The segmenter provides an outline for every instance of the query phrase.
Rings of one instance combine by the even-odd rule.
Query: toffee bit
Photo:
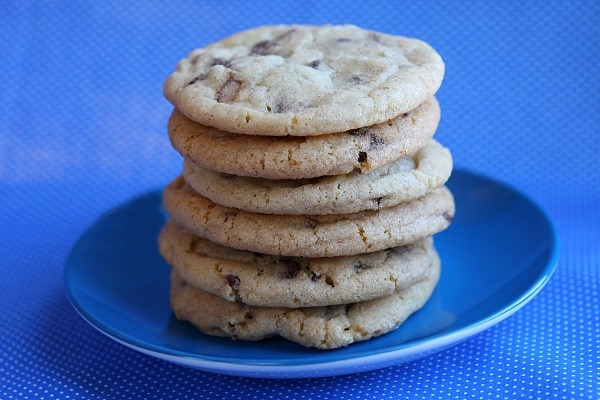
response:
[[[241,82],[237,80],[232,77],[230,77],[221,87],[218,91],[216,95],[216,101],[220,103],[227,103],[233,101],[239,93]]]
[[[327,284],[332,287],[335,287],[335,284],[332,278],[328,275],[327,276],[326,274],[325,279],[326,284]]]

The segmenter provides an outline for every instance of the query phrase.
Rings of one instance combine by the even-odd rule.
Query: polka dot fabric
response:
[[[0,7],[0,40],[2,47],[0,112],[0,305],[0,399],[8,399],[376,399],[417,398],[496,399],[600,399],[599,383],[600,277],[600,194],[599,73],[600,3],[595,1],[453,2],[422,1],[407,4],[325,1],[249,3],[235,0],[227,2],[111,2],[74,3],[4,1]],[[243,29],[272,23],[352,23],[375,30],[421,38],[436,47],[447,63],[446,77],[438,96],[442,107],[442,121],[436,138],[453,150],[456,166],[487,175],[521,190],[545,208],[556,224],[561,243],[561,258],[554,276],[538,296],[512,317],[456,346],[417,361],[365,373],[327,378],[287,380],[253,379],[211,374],[157,360],[116,343],[87,325],[68,302],[63,285],[63,266],[70,249],[85,229],[103,212],[144,191],[161,187],[181,169],[180,159],[169,145],[165,126],[172,107],[162,96],[162,83],[180,59],[192,49]]]

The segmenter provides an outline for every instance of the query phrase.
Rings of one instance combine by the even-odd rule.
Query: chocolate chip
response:
[[[366,162],[368,157],[367,152],[361,151],[359,151],[358,160],[359,164],[360,163]]]
[[[284,111],[284,107],[283,103],[280,102],[276,104],[273,106],[269,105],[268,104],[266,108],[268,112],[280,113]]]
[[[189,86],[190,85],[195,84],[195,83],[203,80],[206,79],[206,75],[205,74],[201,74],[191,80],[187,85]]]
[[[307,64],[307,66],[312,67],[310,68],[316,69],[318,70],[321,63],[321,60],[317,59]]]
[[[285,268],[284,273],[284,278],[288,279],[292,279],[296,277],[300,271],[301,267],[300,266],[296,261],[289,259],[285,259],[281,261],[283,263]]]
[[[212,67],[218,65],[225,66],[223,67],[230,68],[231,66],[231,65],[230,61],[222,58],[213,58],[209,64],[209,67]]]
[[[382,137],[377,134],[376,132],[372,132],[370,135],[370,146],[372,147],[380,145],[385,143]]]
[[[364,82],[363,78],[357,75],[353,75],[350,79],[350,83],[354,85],[358,85],[363,83]]]
[[[216,98],[217,102],[221,103],[225,103],[233,101],[236,97],[240,89],[241,82],[237,80],[232,77],[230,77],[221,87],[216,94]]]
[[[270,50],[272,50],[270,49],[278,44],[278,42],[271,40],[262,40],[254,45],[251,50],[250,54],[253,55],[260,55],[262,56],[272,54]]]
[[[237,210],[233,209],[227,209],[224,213],[224,222],[227,222],[230,218],[235,217],[236,217],[238,213]]]
[[[189,245],[188,252],[195,252],[196,249],[200,241],[200,238],[194,238],[190,241]]]
[[[282,34],[276,39],[281,40],[285,39],[290,36],[295,32],[296,32],[296,29],[290,29]]]
[[[321,277],[322,276],[317,274],[313,272],[311,274],[311,281],[313,282],[317,282]]]
[[[318,222],[318,221],[310,216],[307,216],[307,220],[305,224],[306,226],[310,228],[314,228],[317,226]]]
[[[353,265],[353,268],[359,272],[365,269],[370,268],[368,267],[370,266],[366,265],[360,261],[355,261]]]
[[[228,180],[232,180],[238,177],[238,176],[232,174],[224,173],[220,173],[220,175],[223,179]]]
[[[238,287],[240,283],[240,279],[238,276],[230,274],[229,274],[225,276],[225,280],[226,279],[228,285],[233,288],[237,288]]]
[[[362,127],[360,128],[359,128],[347,131],[347,133],[348,133],[355,136],[359,136],[361,137],[367,135],[372,129],[368,127]]]
[[[403,246],[401,246],[388,249],[386,251],[395,253],[396,254],[401,255],[407,253],[409,250],[409,246],[407,245]]]
[[[232,296],[235,300],[237,302],[242,302],[242,299],[239,292],[240,278],[235,275],[229,274],[225,276],[225,278],[227,283],[232,290],[233,292]]]
[[[381,36],[378,34],[374,32],[371,32],[368,36],[369,39],[377,43],[381,43]]]
[[[452,221],[454,217],[447,212],[444,212],[442,215],[445,220],[449,222],[453,222]]]
[[[201,57],[201,55],[199,54],[197,55],[193,58],[191,59],[190,64],[193,66],[195,66],[198,62]]]

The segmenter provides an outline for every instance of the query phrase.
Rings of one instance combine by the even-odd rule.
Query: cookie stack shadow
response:
[[[230,132],[193,121],[176,106],[167,126],[171,144],[184,158],[182,173],[164,189],[163,206],[169,218],[159,237],[159,252],[171,266],[171,306],[177,318],[190,322],[206,334],[254,341],[278,335],[305,346],[326,349],[339,348],[393,331],[428,301],[440,278],[441,261],[435,249],[433,236],[450,225],[454,214],[454,199],[445,185],[452,172],[451,153],[433,138],[440,118],[439,104],[432,93],[416,107],[383,122],[342,132],[322,133],[317,131],[303,135],[261,135]]]

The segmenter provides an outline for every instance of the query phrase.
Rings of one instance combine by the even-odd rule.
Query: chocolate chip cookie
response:
[[[355,170],[366,172],[376,169],[399,158],[413,154],[426,145],[436,132],[440,117],[440,108],[437,100],[433,96],[416,108],[386,122],[349,131],[315,136],[299,137],[274,137],[237,134],[223,131],[200,124],[189,119],[176,109],[172,113],[168,125],[168,133],[173,147],[185,158],[204,168],[223,173],[239,176],[260,177],[270,179],[301,179],[350,173]]]
[[[187,117],[202,124],[233,133],[276,136],[305,136],[347,131],[385,122],[414,109],[438,91],[444,75],[444,63],[439,55],[431,46],[420,40],[376,32],[349,25],[338,26],[279,25],[260,27],[241,32],[192,52],[178,63],[176,70],[164,83],[164,95]]]
[[[236,301],[255,306],[280,307],[292,308],[334,305],[352,303],[389,295],[396,291],[408,287],[425,278],[435,257],[432,237],[408,245],[356,256],[315,258],[280,257],[232,249],[200,238],[174,222],[168,222],[159,237],[159,252],[181,277],[189,283],[205,291],[230,301]]]
[[[252,178],[214,172],[201,167],[188,160],[184,164],[183,173],[184,179],[196,192],[218,204],[250,212],[270,214],[316,215],[353,213],[365,210],[375,210],[392,206],[424,196],[432,190],[444,184],[450,176],[452,169],[452,157],[448,150],[432,139],[430,143],[411,156],[401,158],[367,173],[356,171],[347,174],[308,179],[270,180],[259,178]]]
[[[349,214],[317,215],[279,215],[252,213],[219,205],[200,195],[187,185],[182,177],[178,177],[166,187],[163,193],[163,205],[170,218],[201,237],[232,248],[275,255],[303,257],[327,257],[358,254],[377,251],[410,243],[430,236],[447,228],[454,216],[454,200],[450,191],[444,186],[437,188],[420,198],[393,206],[372,211],[365,211]]]
[[[440,273],[440,260],[435,256],[430,268],[424,279],[404,289],[399,289],[390,295],[362,302],[333,306],[297,308],[271,307],[257,307],[238,302],[231,302],[206,292],[190,284],[173,271],[171,285],[171,305],[177,318],[184,321],[189,321],[202,332],[210,335],[228,337],[235,339],[255,341],[274,336],[280,336],[305,346],[323,349],[332,349],[342,347],[387,333],[397,328],[412,314],[421,308],[430,297],[438,281]]]

